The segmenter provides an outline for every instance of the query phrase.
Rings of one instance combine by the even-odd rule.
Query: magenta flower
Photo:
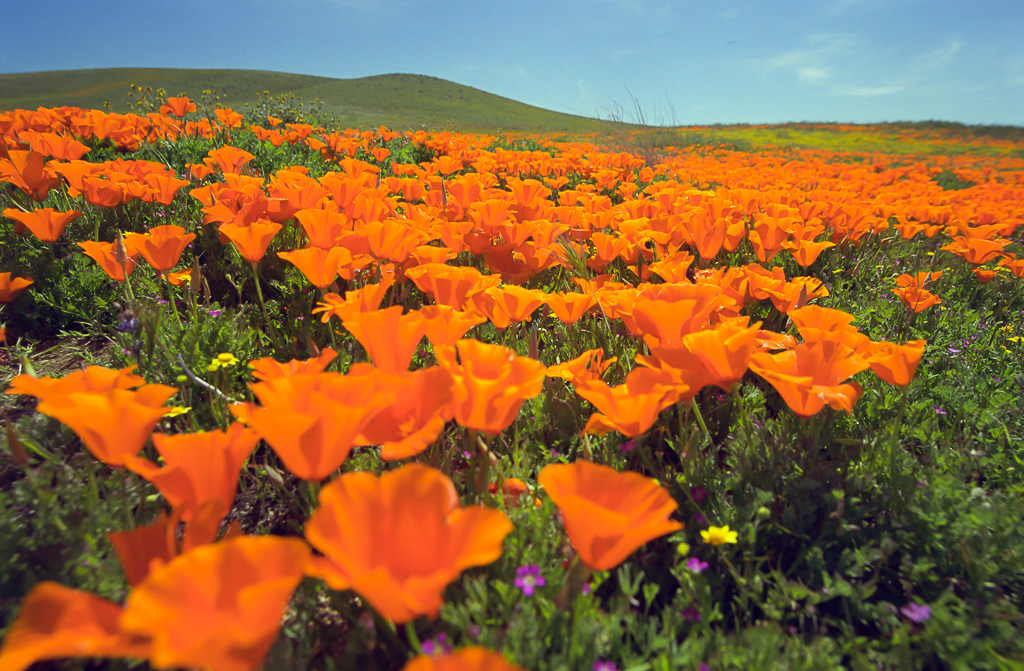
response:
[[[546,580],[541,574],[539,566],[537,564],[520,566],[516,571],[517,577],[514,582],[514,586],[522,590],[523,594],[530,597],[534,594],[536,587],[541,587],[546,584]]]
[[[910,620],[916,623],[920,623],[930,619],[930,608],[928,605],[924,605],[911,602],[901,608],[900,612]]]
[[[592,671],[618,671],[616,664],[614,662],[606,660],[596,660],[592,666]]]
[[[696,557],[691,557],[686,564],[687,568],[696,574],[700,574],[702,572],[708,567],[708,563],[700,560]]]

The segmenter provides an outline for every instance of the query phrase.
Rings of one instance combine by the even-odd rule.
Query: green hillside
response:
[[[0,109],[71,105],[86,108],[103,108],[107,102],[113,111],[126,111],[131,85],[164,89],[170,96],[185,95],[197,100],[205,89],[220,96],[219,104],[242,111],[246,103],[254,103],[261,92],[268,92],[274,96],[293,94],[307,105],[317,99],[323,103],[322,112],[334,115],[344,126],[367,127],[383,123],[396,128],[447,127],[458,130],[497,130],[566,133],[576,134],[607,131],[609,124],[598,120],[549,111],[434,77],[406,74],[391,74],[352,79],[339,79],[264,71],[137,68],[119,68],[7,74],[0,74]]]

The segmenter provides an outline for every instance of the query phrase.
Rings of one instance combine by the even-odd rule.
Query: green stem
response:
[[[267,325],[267,331],[270,336],[275,348],[279,351],[283,349],[279,340],[275,325],[271,321],[267,312],[264,299],[262,292],[257,269],[257,264],[251,261],[251,266],[256,287],[258,299],[264,319]]]

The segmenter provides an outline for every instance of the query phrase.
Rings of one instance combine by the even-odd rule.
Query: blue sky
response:
[[[635,98],[649,122],[692,124],[809,121],[865,122],[938,119],[968,123],[1024,125],[1024,3],[1020,0],[713,0],[545,0],[485,0],[434,2],[410,0],[54,0],[44,3],[11,2],[5,11],[5,35],[0,47],[0,72],[112,67],[246,68],[347,78],[396,72],[432,75],[549,109],[591,116],[621,115],[630,121]]]

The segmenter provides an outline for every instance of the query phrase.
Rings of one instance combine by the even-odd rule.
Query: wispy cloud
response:
[[[902,85],[872,86],[844,86],[836,86],[832,92],[836,95],[842,96],[863,97],[875,97],[895,94],[901,92],[906,88]]]

